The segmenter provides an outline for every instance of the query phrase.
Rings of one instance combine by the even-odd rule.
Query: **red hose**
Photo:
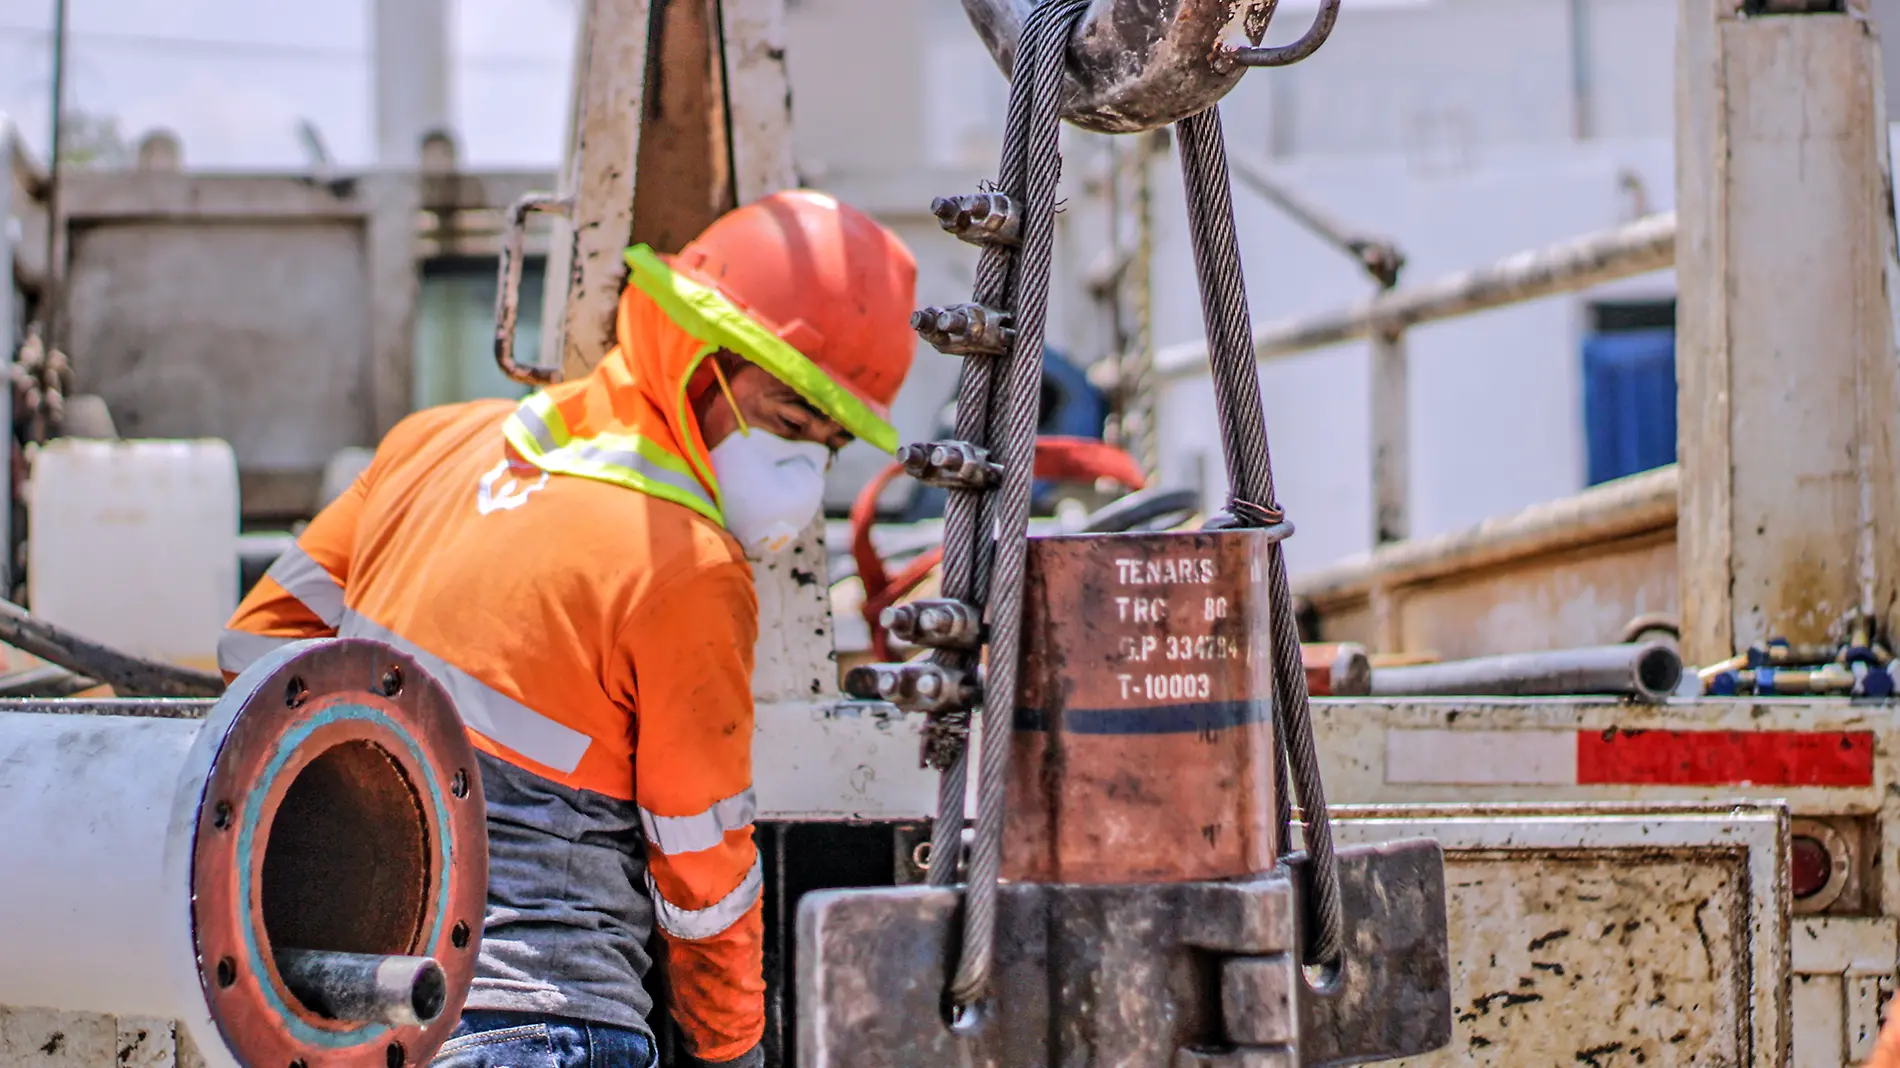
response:
[[[862,615],[870,631],[873,655],[882,662],[891,659],[887,635],[881,624],[881,613],[921,585],[942,558],[941,545],[910,561],[893,576],[887,570],[871,539],[878,498],[896,477],[905,473],[901,464],[891,464],[870,481],[857,496],[850,511],[852,553],[864,591]],[[1107,478],[1133,491],[1146,487],[1140,466],[1125,451],[1096,439],[1055,436],[1037,438],[1033,474],[1039,480],[1088,483]]]

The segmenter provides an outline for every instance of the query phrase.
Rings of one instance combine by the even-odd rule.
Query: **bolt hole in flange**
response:
[[[387,697],[396,697],[402,692],[404,681],[403,673],[400,667],[391,665],[383,673],[380,680],[380,692]]]
[[[231,957],[224,957],[217,962],[216,969],[217,982],[220,988],[228,988],[236,982],[236,963]]]
[[[390,1043],[386,1051],[386,1063],[389,1068],[403,1068],[406,1058],[403,1046],[399,1043]]]
[[[454,926],[451,933],[451,941],[456,949],[466,949],[470,939],[470,928],[466,922],[457,922]]]
[[[458,769],[452,777],[450,791],[452,795],[458,799],[466,798],[470,790],[470,782],[469,775],[466,769]]]

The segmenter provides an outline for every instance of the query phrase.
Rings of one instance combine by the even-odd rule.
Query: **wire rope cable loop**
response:
[[[1194,250],[1230,492],[1229,514],[1213,526],[1276,526],[1285,521],[1274,491],[1271,459],[1233,211],[1230,180],[1218,108],[1210,108],[1176,125]],[[1304,818],[1308,915],[1314,934],[1308,942],[1305,963],[1322,967],[1338,964],[1344,949],[1344,917],[1337,862],[1319,767],[1310,706],[1282,540],[1276,539],[1269,551],[1268,590],[1276,720],[1281,744],[1276,760],[1282,840],[1289,838],[1290,809],[1285,786],[1290,778]]]

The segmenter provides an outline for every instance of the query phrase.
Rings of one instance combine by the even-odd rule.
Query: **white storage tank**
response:
[[[115,441],[58,439],[39,449],[28,488],[27,606],[41,618],[132,654],[216,672],[216,644],[238,600],[239,495],[237,466],[231,446],[220,439]]]

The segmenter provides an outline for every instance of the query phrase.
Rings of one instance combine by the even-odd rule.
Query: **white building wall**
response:
[[[1279,93],[1292,98],[1256,118],[1235,123],[1242,142],[1263,140],[1275,121],[1293,126],[1279,133],[1282,153],[1322,156],[1408,150],[1425,155],[1459,155],[1492,144],[1557,141],[1570,136],[1570,75],[1567,4],[1562,0],[1428,0],[1404,6],[1356,6],[1345,2],[1332,38],[1316,56],[1294,67],[1251,75],[1240,91],[1236,119],[1255,110],[1244,105]],[[1292,38],[1310,16],[1302,9],[1278,12],[1273,39]]]
[[[1584,477],[1580,358],[1584,304],[1592,295],[1556,298],[1417,329],[1409,334],[1413,532],[1421,536],[1443,532],[1581,489]],[[1378,232],[1398,235],[1408,258],[1407,277],[1422,280],[1625,221],[1631,215],[1620,177],[1634,171],[1651,190],[1654,211],[1673,206],[1672,158],[1667,141],[1540,150],[1447,178],[1409,176],[1403,157],[1299,160],[1277,171],[1327,209]],[[1371,547],[1367,345],[1356,343],[1271,362],[1262,377],[1281,497],[1300,530],[1288,553],[1296,569],[1312,568]],[[1237,207],[1256,324],[1327,309],[1363,298],[1373,287],[1354,266],[1242,192]],[[1217,433],[1208,420],[1212,396],[1202,375],[1172,381],[1163,397],[1163,471],[1168,480],[1191,485],[1201,471],[1211,505],[1224,491]],[[1164,232],[1157,290],[1165,341],[1189,341],[1199,337],[1185,229],[1177,223]],[[1674,279],[1666,272],[1615,286],[1617,298],[1669,298]]]
[[[1347,5],[1330,44],[1298,67],[1252,74],[1222,106],[1231,147],[1272,162],[1275,172],[1343,221],[1395,238],[1409,257],[1406,277],[1417,282],[1673,206],[1673,5],[1662,0],[1575,0],[1497,0],[1373,0]],[[871,0],[798,0],[792,61],[801,159],[812,175],[848,196],[855,188],[912,189],[916,208],[993,170],[1006,88],[953,0],[891,5]],[[1415,331],[1412,339],[1413,531],[1434,534],[1578,490],[1584,481],[1580,355],[1586,296],[1559,298]],[[1301,530],[1289,553],[1300,570],[1370,547],[1366,346],[1351,345],[1275,363],[1262,374],[1282,496]],[[1366,296],[1372,285],[1354,263],[1300,230],[1256,195],[1235,190],[1255,324],[1330,308]],[[1096,146],[1072,136],[1053,343],[1089,358],[1101,355],[1102,323],[1079,291],[1081,270],[1104,245],[1102,214],[1089,205]],[[1175,162],[1157,166],[1156,340],[1163,346],[1196,340],[1202,328]],[[1206,383],[1183,380],[1164,394],[1163,476],[1172,483],[1202,481],[1212,502],[1225,483]],[[921,226],[914,241],[927,266],[926,302],[965,298],[974,252]],[[956,369],[925,349],[899,417],[906,434],[926,434]],[[878,52],[837,63],[830,47],[854,22],[879,36]],[[1311,16],[1312,1],[1284,0],[1272,39],[1291,39]],[[1668,299],[1674,282],[1667,273],[1623,284],[1618,295]],[[1597,136],[1578,141],[1579,121]]]

